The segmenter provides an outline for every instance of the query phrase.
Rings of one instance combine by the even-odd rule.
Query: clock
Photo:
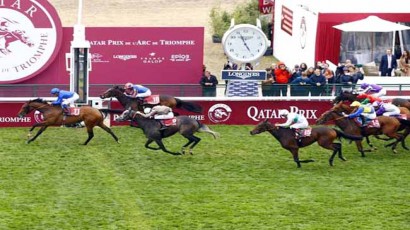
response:
[[[264,33],[261,29],[259,20],[257,20],[257,26],[249,24],[244,24],[234,25],[234,22],[232,18],[231,27],[229,30],[225,32],[222,39],[222,43],[224,50],[225,54],[233,61],[237,63],[247,63],[251,62],[256,61],[262,57],[265,53],[270,44],[270,42]]]

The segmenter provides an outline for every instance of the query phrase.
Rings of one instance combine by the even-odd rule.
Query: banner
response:
[[[278,111],[282,109],[286,109],[290,111],[303,114],[308,120],[311,125],[326,111],[330,109],[332,105],[327,101],[270,101],[254,100],[244,101],[218,100],[208,101],[205,100],[201,101],[190,101],[201,105],[203,109],[203,113],[197,114],[180,109],[173,109],[174,112],[180,115],[187,115],[205,124],[216,125],[220,124],[225,125],[254,125],[268,118],[270,122],[282,122],[286,121],[278,116]],[[34,123],[42,120],[42,115],[39,113],[31,113],[23,118],[18,118],[17,114],[23,103],[12,102],[14,103],[0,103],[0,127],[23,127],[32,126]],[[129,125],[129,122],[124,122],[118,123],[113,120],[119,115],[111,115],[111,125]],[[116,100],[111,103],[111,109],[123,109]]]
[[[259,10],[261,14],[272,14],[274,11],[274,0],[259,0]]]

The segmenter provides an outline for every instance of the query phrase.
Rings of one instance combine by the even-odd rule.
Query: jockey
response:
[[[145,114],[137,110],[137,114],[138,114],[146,118],[152,118],[156,120],[162,120],[171,119],[174,117],[174,113],[173,113],[171,108],[167,106],[161,105],[157,105],[153,107],[151,108],[153,109],[148,108],[144,109]],[[159,130],[163,130],[167,128],[161,121],[161,129]]]
[[[378,108],[376,111],[376,115],[379,116],[383,115],[384,116],[399,116],[400,114],[400,109],[395,105],[391,103],[377,102],[377,101],[373,103],[373,107]]]
[[[75,106],[74,102],[79,99],[79,95],[75,92],[73,92],[57,89],[59,88],[54,88],[49,92],[53,95],[58,97],[57,98],[56,100],[52,102],[52,105],[60,105],[63,109],[64,114],[68,114],[69,113],[68,106],[73,107]]]
[[[360,87],[362,93],[366,93],[374,95],[375,97],[379,97],[387,95],[386,94],[386,89],[383,89],[383,87],[379,85],[375,84],[362,83]]]
[[[365,100],[361,101],[361,104],[365,104],[369,103],[373,104],[375,102],[381,102],[382,100],[374,95],[370,94],[362,93],[364,94],[359,94],[357,97],[358,100],[363,99]]]
[[[353,118],[359,117],[361,116],[365,119],[362,119],[362,126],[364,126],[368,124],[368,122],[376,118],[376,115],[375,110],[371,104],[368,104],[364,105],[357,101],[355,101],[349,106],[353,107],[357,107],[356,111],[350,114],[344,114],[344,116],[352,119]]]
[[[131,83],[126,83],[124,87],[125,91],[124,93],[127,97],[134,98],[142,98],[147,97],[151,95],[151,90],[148,88],[141,85],[134,85]]]
[[[275,126],[282,127],[288,127],[292,129],[295,129],[295,134],[297,139],[300,141],[299,137],[300,135],[298,131],[301,129],[305,129],[309,127],[309,124],[307,120],[302,114],[292,113],[285,109],[281,110],[278,112],[279,117],[287,118],[287,120],[285,123],[279,124],[275,124]]]

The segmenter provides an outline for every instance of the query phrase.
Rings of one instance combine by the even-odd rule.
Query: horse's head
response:
[[[265,119],[265,120],[259,123],[254,127],[252,131],[250,131],[250,134],[253,135],[259,134],[263,132],[268,131],[275,129],[275,126],[268,121],[268,119]]]
[[[32,111],[32,110],[40,108],[41,106],[45,107],[44,106],[48,105],[47,102],[46,102],[39,98],[33,100],[31,100],[23,104],[17,116],[21,118],[23,117]]]
[[[33,47],[34,45],[34,44],[28,36],[27,36],[25,31],[21,30],[14,30],[16,31],[12,31],[11,34],[23,43],[30,47]]]
[[[122,87],[118,86],[112,86],[114,87],[110,88],[104,92],[104,93],[100,95],[100,98],[103,99],[114,97],[117,97],[123,94],[124,93],[124,89]]]
[[[352,110],[352,108],[348,105],[342,102],[339,102],[339,103],[335,105],[329,110],[324,113],[317,119],[316,123],[317,125],[321,125],[333,120],[337,119],[339,117],[343,117],[343,113],[348,112],[346,113],[350,113]]]

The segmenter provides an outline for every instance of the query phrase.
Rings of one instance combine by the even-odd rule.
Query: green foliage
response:
[[[50,127],[35,141],[29,145],[25,144],[28,128],[0,128],[0,229],[245,229],[408,229],[410,203],[408,163],[410,155],[399,147],[399,154],[384,150],[383,143],[374,141],[379,150],[361,158],[354,144],[343,141],[343,152],[348,161],[344,162],[336,159],[332,168],[327,162],[331,152],[315,144],[300,150],[300,159],[316,159],[314,163],[304,164],[298,169],[291,156],[272,136],[266,133],[254,136],[249,136],[250,126],[211,126],[221,134],[221,138],[215,140],[210,135],[201,133],[197,135],[203,140],[193,150],[194,155],[174,156],[158,151],[144,149],[146,139],[140,129],[128,127],[113,127],[114,131],[120,139],[120,144],[115,143],[111,136],[100,129],[95,129],[95,138],[86,146],[81,145],[87,137],[85,129]],[[163,140],[170,150],[178,150],[186,141],[183,137],[177,135]]]
[[[210,14],[210,22],[212,30],[213,35],[216,35],[222,38],[223,34],[228,30],[233,17],[235,20],[235,24],[250,24],[255,25],[257,17],[258,18],[262,19],[261,20],[262,28],[265,33],[268,34],[268,23],[269,23],[267,19],[263,17],[261,18],[258,6],[258,0],[254,0],[242,3],[237,5],[233,11],[234,12],[230,12],[223,10],[220,6],[216,6],[211,9]]]

